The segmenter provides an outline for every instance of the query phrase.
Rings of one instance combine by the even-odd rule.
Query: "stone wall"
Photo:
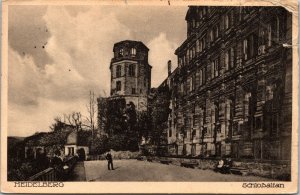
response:
[[[249,170],[248,175],[252,175],[269,178],[276,180],[280,180],[289,181],[290,179],[291,172],[290,161],[277,161],[257,162],[252,160],[244,161],[237,160],[237,161],[233,160],[233,167],[244,168],[245,168]],[[173,165],[180,166],[182,161],[187,162],[196,162],[199,164],[196,168],[200,169],[205,170],[209,169],[212,170],[214,169],[219,160],[220,159],[196,159],[190,158],[192,159],[182,158],[160,157],[156,157],[152,160],[159,163],[161,159],[166,159],[171,160]]]

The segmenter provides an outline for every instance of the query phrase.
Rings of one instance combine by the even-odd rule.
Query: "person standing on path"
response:
[[[110,166],[112,170],[114,170],[113,166],[113,162],[111,153],[109,151],[106,156],[106,158],[108,162],[108,170],[110,170]]]

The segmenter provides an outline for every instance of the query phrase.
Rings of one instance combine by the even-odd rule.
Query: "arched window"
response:
[[[129,76],[133,77],[134,75],[135,77],[135,64],[130,64],[129,67]]]
[[[121,77],[121,65],[118,65],[116,68],[116,77]]]
[[[135,56],[136,54],[136,48],[131,48],[131,55]]]

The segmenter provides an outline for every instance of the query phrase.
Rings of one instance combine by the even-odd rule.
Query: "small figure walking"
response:
[[[111,155],[109,151],[106,156],[106,158],[108,162],[108,170],[112,170],[110,169],[114,170],[113,165],[112,155]]]

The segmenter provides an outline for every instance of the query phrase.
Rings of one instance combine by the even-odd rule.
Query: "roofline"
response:
[[[114,48],[118,45],[126,42],[132,42],[137,44],[141,44],[148,52],[149,50],[149,49],[142,41],[128,40],[122,40],[124,41],[120,41],[114,44],[113,49],[114,52]]]

